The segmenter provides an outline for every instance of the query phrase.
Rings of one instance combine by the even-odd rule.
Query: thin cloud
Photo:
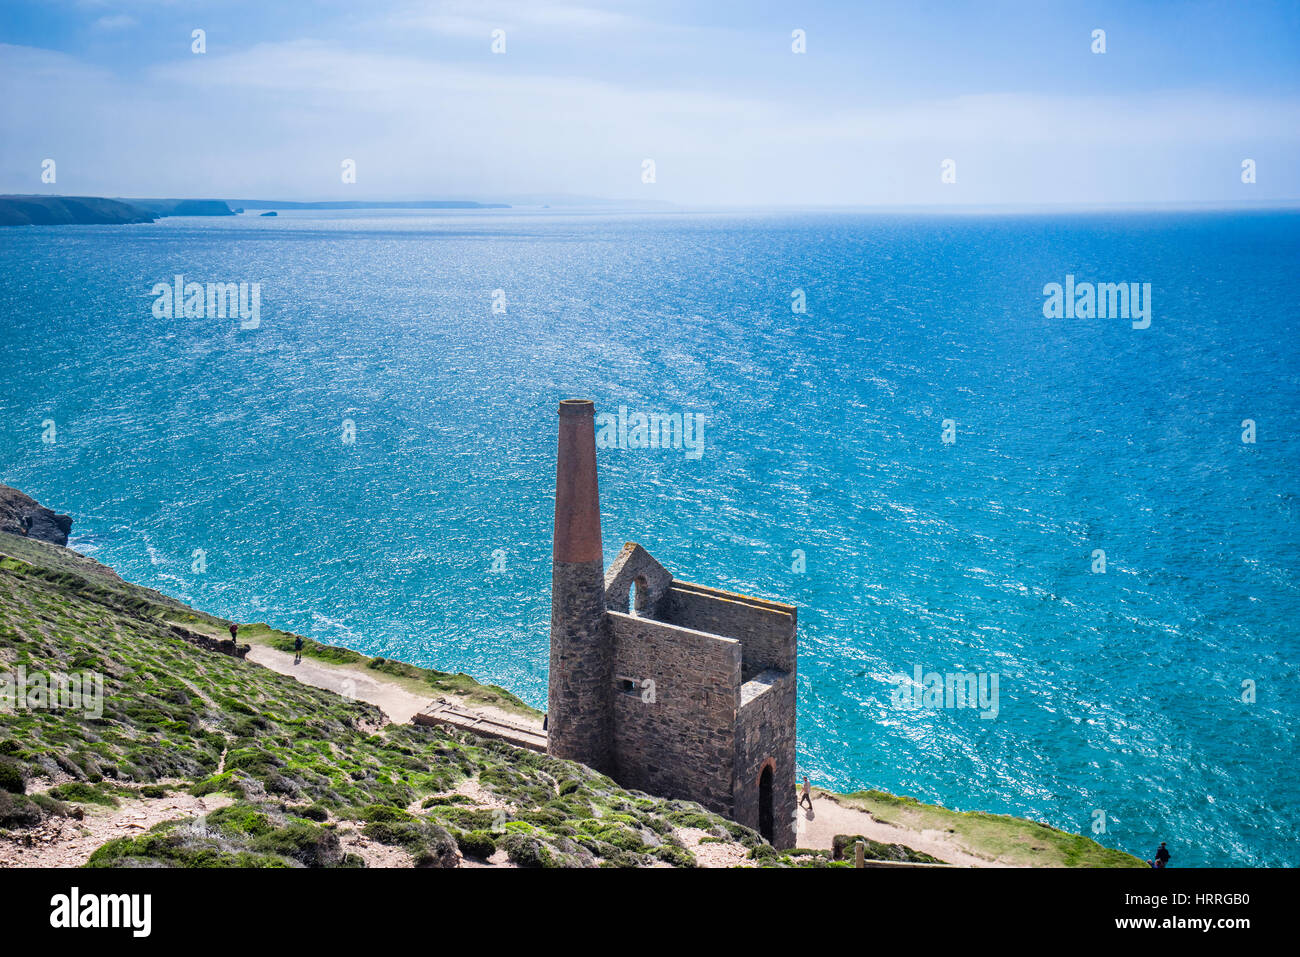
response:
[[[100,17],[93,23],[96,29],[107,31],[113,31],[126,29],[138,25],[138,21],[135,18],[125,14],[120,14]]]

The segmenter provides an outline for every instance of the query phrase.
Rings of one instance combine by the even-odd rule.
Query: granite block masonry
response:
[[[593,403],[587,399],[560,402],[553,560],[552,611],[548,705],[549,754],[582,762],[609,775],[620,785],[664,797],[691,800],[761,832],[778,849],[796,846],[796,607],[676,580],[639,544],[628,542],[607,571],[603,567]]]

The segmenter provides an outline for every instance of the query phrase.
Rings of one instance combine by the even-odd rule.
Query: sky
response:
[[[333,200],[473,198],[486,201],[569,194],[695,206],[1062,205],[1270,202],[1300,200],[1300,2],[1071,3],[1053,0],[862,2],[508,0],[257,2],[242,0],[3,0],[0,4],[0,193]],[[1255,183],[1242,183],[1242,162],[1254,159]],[[54,159],[56,182],[41,182],[46,159]],[[343,161],[355,161],[355,182],[343,182]],[[1105,30],[1105,53],[1093,52],[1095,30]],[[205,53],[193,52],[196,29],[204,30]],[[795,30],[803,31],[806,52],[793,52]],[[504,31],[504,52],[492,52],[496,30]]]

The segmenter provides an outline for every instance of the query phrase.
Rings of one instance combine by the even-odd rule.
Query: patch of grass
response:
[[[936,830],[949,834],[953,840],[973,855],[1015,866],[1060,867],[1146,867],[1144,862],[1124,852],[1107,848],[1084,836],[1063,831],[1044,824],[1006,815],[955,811],[878,791],[868,790],[834,797],[846,805],[868,811],[873,817],[917,830]]]
[[[245,802],[238,802],[214,811],[207,815],[207,822],[227,832],[254,837],[262,837],[270,834],[275,828],[268,814],[261,807]]]
[[[521,868],[539,868],[556,866],[556,858],[545,842],[530,834],[508,833],[502,837],[500,845],[506,852],[510,861]]]
[[[320,827],[306,821],[299,820],[275,829],[252,842],[252,850],[293,860],[305,866],[314,867],[332,867],[342,863],[343,855],[340,839],[334,830]]]
[[[49,789],[50,796],[60,801],[65,802],[85,804],[87,803],[110,807],[120,806],[117,798],[99,786],[82,782],[69,782]]]
[[[137,866],[244,868],[279,867],[294,866],[279,854],[254,852],[237,842],[232,842],[219,832],[192,823],[165,822],[144,835],[111,840],[92,853],[86,866],[91,868]]]
[[[214,793],[222,792],[237,797],[243,797],[245,793],[243,786],[237,781],[233,772],[225,772],[221,774],[211,776],[200,781],[191,786],[190,793],[198,798]]]

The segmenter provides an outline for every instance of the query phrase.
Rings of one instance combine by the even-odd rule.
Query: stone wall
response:
[[[739,704],[741,649],[738,642],[644,618],[609,611],[614,640],[612,703],[614,726],[612,749],[614,770],[610,774],[623,786],[670,798],[690,799],[729,817],[732,812],[732,790],[736,745],[735,720]],[[645,701],[644,679],[654,680],[654,702]],[[624,689],[623,679],[633,683]]]
[[[665,600],[672,584],[672,576],[642,547],[635,543],[626,543],[606,573],[606,604],[609,609],[626,614],[631,612],[634,604],[636,615],[664,619]]]
[[[735,759],[736,777],[733,817],[737,822],[759,830],[759,781],[762,770],[768,759],[773,759],[773,845],[778,848],[791,848],[796,845],[797,829],[795,814],[797,799],[795,788],[796,682],[794,673],[771,671],[762,674],[759,679],[769,686],[742,706],[736,725],[735,737],[736,755]],[[746,696],[757,689],[747,686]]]
[[[610,771],[612,641],[604,611],[604,579],[601,559],[590,562],[553,562],[552,605],[548,701],[548,752],[555,757],[576,760],[606,774]]]
[[[683,627],[739,639],[743,648],[743,681],[770,667],[792,673],[796,666],[796,618],[794,606],[751,598],[693,584],[674,581],[666,605],[666,620]]]

